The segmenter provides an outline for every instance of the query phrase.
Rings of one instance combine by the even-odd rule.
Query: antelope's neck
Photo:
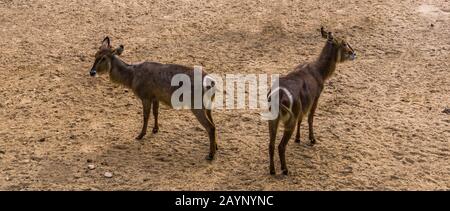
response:
[[[113,56],[112,59],[111,63],[112,65],[110,73],[110,77],[112,81],[123,85],[128,88],[131,88],[132,83],[134,76],[134,71],[132,67],[124,62],[119,58],[117,56]]]
[[[315,63],[316,63],[317,70],[319,71],[320,75],[324,81],[330,77],[332,75],[336,68],[338,50],[332,43],[328,42],[327,42],[320,55],[318,59]]]

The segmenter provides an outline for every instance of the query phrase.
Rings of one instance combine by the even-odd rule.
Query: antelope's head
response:
[[[124,50],[124,46],[122,45],[115,49],[112,48],[109,37],[105,37],[99,49],[96,53],[95,56],[95,60],[93,65],[90,71],[90,75],[92,76],[96,76],[98,72],[98,74],[107,73],[105,72],[110,72],[112,65],[111,63],[113,56],[117,55],[121,55]]]
[[[332,36],[334,35],[330,32],[326,32],[323,27],[322,27],[320,31],[323,38],[327,39],[328,43],[332,44],[334,46],[333,47],[337,48],[337,56],[336,61],[340,63],[343,62],[348,61],[352,61],[356,59],[356,54],[355,52],[348,42],[343,39]]]

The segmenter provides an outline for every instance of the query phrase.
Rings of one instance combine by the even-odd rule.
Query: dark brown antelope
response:
[[[288,169],[286,165],[285,153],[288,142],[294,132],[297,124],[296,142],[300,143],[300,127],[303,117],[308,114],[309,134],[309,140],[311,145],[315,145],[316,141],[313,130],[313,122],[314,114],[316,110],[319,98],[323,90],[325,81],[335,72],[336,64],[349,60],[354,60],[356,55],[353,49],[345,40],[333,37],[332,32],[326,32],[322,27],[320,31],[323,38],[327,39],[326,43],[320,55],[316,61],[298,66],[291,72],[287,75],[279,79],[279,87],[273,87],[271,92],[268,97],[269,103],[274,94],[278,94],[278,102],[274,103],[280,107],[278,118],[269,121],[270,144],[269,145],[270,167],[270,174],[275,174],[274,159],[275,143],[278,127],[280,120],[284,125],[284,133],[281,142],[278,147],[282,173],[288,175]]]
[[[90,76],[96,76],[96,74],[109,73],[110,80],[131,89],[135,95],[139,97],[142,102],[143,108],[143,126],[141,132],[135,139],[139,140],[143,139],[147,132],[147,127],[150,113],[153,106],[154,126],[153,133],[157,133],[159,129],[158,124],[158,111],[160,102],[172,107],[172,94],[180,87],[171,85],[173,77],[180,74],[187,76],[194,82],[194,69],[176,64],[162,64],[154,62],[146,62],[133,65],[125,64],[118,56],[123,52],[124,48],[121,44],[117,49],[113,49],[110,43],[110,40],[107,36],[103,41],[101,47],[95,55],[95,61],[90,72]],[[208,133],[210,142],[210,152],[206,159],[213,160],[217,149],[216,134],[216,128],[212,118],[211,110],[206,108],[202,103],[201,108],[192,107],[192,111],[195,116]],[[214,86],[202,86],[202,93],[207,91]],[[204,72],[201,73],[202,82],[208,75]],[[194,90],[194,84],[192,83],[192,90]]]

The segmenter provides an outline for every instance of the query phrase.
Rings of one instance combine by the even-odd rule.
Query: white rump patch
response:
[[[284,92],[288,97],[290,102],[289,104],[289,108],[290,110],[292,109],[293,101],[293,97],[290,91],[287,89],[283,87],[279,87],[275,88],[269,95],[268,98],[269,98],[274,94],[277,92],[281,91],[280,90]]]
[[[206,88],[209,84],[213,84],[210,82],[214,82],[215,85],[217,85],[216,80],[210,76],[208,75],[206,75],[203,80],[203,87]]]

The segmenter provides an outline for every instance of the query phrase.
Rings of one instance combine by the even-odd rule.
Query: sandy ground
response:
[[[311,0],[299,1],[184,0],[178,1],[102,0],[98,1],[0,0],[0,190],[442,190],[450,190],[450,115],[442,112],[450,106],[450,4],[449,0],[429,1],[406,0],[338,1]],[[315,127],[318,144],[313,147],[291,141],[286,154],[291,176],[268,175],[268,131],[266,122],[262,121],[255,111],[215,111],[220,149],[214,162],[203,160],[208,151],[207,135],[189,112],[171,110],[164,106],[160,112],[161,133],[147,136],[143,144],[134,140],[141,126],[141,104],[131,92],[111,83],[107,77],[97,78],[88,77],[94,54],[104,36],[109,35],[114,45],[125,44],[124,60],[131,63],[145,60],[188,65],[203,65],[210,73],[278,73],[285,74],[299,63],[314,60],[324,43],[317,30],[322,24],[348,40],[358,53],[358,60],[338,66],[335,76],[327,83],[316,114]],[[112,178],[105,178],[105,172],[112,172]],[[301,135],[307,137],[305,123]],[[280,174],[278,157],[275,163]],[[94,165],[95,169],[89,170],[88,165]]]

